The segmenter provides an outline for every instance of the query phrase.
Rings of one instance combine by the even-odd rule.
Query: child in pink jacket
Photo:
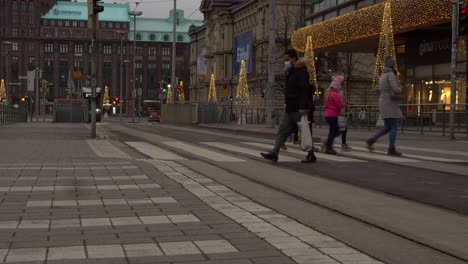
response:
[[[342,88],[343,83],[345,80],[344,76],[332,76],[332,82],[326,92],[324,98],[325,111],[324,114],[326,120],[329,125],[329,129],[328,140],[327,138],[325,153],[332,155],[336,155],[336,152],[333,148],[333,143],[335,138],[341,134],[338,123],[338,118],[342,109],[346,107],[342,100],[338,89]]]

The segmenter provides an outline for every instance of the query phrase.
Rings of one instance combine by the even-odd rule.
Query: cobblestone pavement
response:
[[[3,149],[0,153],[3,161],[0,166],[0,263],[232,263],[357,263],[362,264],[381,263],[324,234],[320,233],[257,203],[175,162],[155,159],[141,159],[141,154],[127,152],[127,158],[105,158],[107,152],[115,153],[116,145],[100,144],[94,150],[85,141],[88,131],[83,125],[25,124],[4,128],[0,133],[0,143],[15,141],[16,149]],[[52,134],[46,131],[61,131]]]

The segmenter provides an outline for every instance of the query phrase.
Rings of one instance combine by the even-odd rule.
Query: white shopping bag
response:
[[[384,120],[379,113],[378,119],[376,125],[376,127],[384,127]]]
[[[300,146],[302,150],[307,152],[311,150],[313,146],[312,137],[308,123],[307,116],[303,115],[298,123],[298,127],[301,134],[301,141]]]

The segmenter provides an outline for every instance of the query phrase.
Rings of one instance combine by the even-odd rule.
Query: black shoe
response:
[[[304,163],[312,163],[316,162],[317,159],[314,153],[315,152],[309,152],[304,161],[303,159],[301,162]]]
[[[395,147],[389,147],[388,150],[388,155],[395,156],[402,156],[402,153],[396,151]]]
[[[325,154],[333,155],[337,155],[336,151],[331,147],[326,147]]]
[[[261,156],[266,159],[270,160],[274,162],[277,162],[278,160],[278,154],[273,152],[265,152],[261,153]]]
[[[376,141],[375,139],[371,138],[366,141],[366,142],[368,150],[371,152],[375,149],[374,148],[373,146]]]

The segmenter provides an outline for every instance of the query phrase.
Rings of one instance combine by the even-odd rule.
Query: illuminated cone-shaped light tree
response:
[[[105,88],[102,104],[104,108],[108,109],[111,105],[109,97],[109,93],[108,86],[105,86]]]
[[[320,94],[318,84],[316,72],[315,55],[315,53],[313,49],[313,45],[312,36],[308,36],[307,38],[307,42],[305,54],[305,58],[307,63],[308,72],[309,70],[310,79],[309,81],[314,85],[316,90],[315,95],[316,95]]]
[[[385,4],[384,9],[382,26],[382,30],[380,36],[378,51],[376,59],[374,74],[373,83],[373,88],[378,88],[379,84],[379,80],[382,70],[384,66],[384,62],[385,56],[389,55],[396,59],[395,47],[394,42],[394,37],[392,20],[391,5],[391,1],[387,1]],[[397,69],[396,64],[394,69]]]
[[[209,90],[208,95],[208,101],[211,102],[217,102],[217,96],[215,82],[215,75],[213,74],[211,74],[211,78]]]
[[[241,67],[239,76],[239,80],[236,93],[236,102],[239,103],[246,104],[250,104],[250,97],[248,85],[246,69],[246,64],[244,60],[242,60],[241,63]]]
[[[183,83],[181,80],[179,87],[178,86],[179,91],[178,92],[179,102],[180,104],[184,104],[185,102],[185,94],[183,84]]]
[[[0,85],[0,103],[2,103],[6,102],[6,98],[7,96],[6,92],[5,83],[3,79],[2,78]]]
[[[173,91],[171,90],[175,89],[173,87],[169,87],[169,84],[168,86],[166,100],[166,104],[170,104],[172,103]]]

